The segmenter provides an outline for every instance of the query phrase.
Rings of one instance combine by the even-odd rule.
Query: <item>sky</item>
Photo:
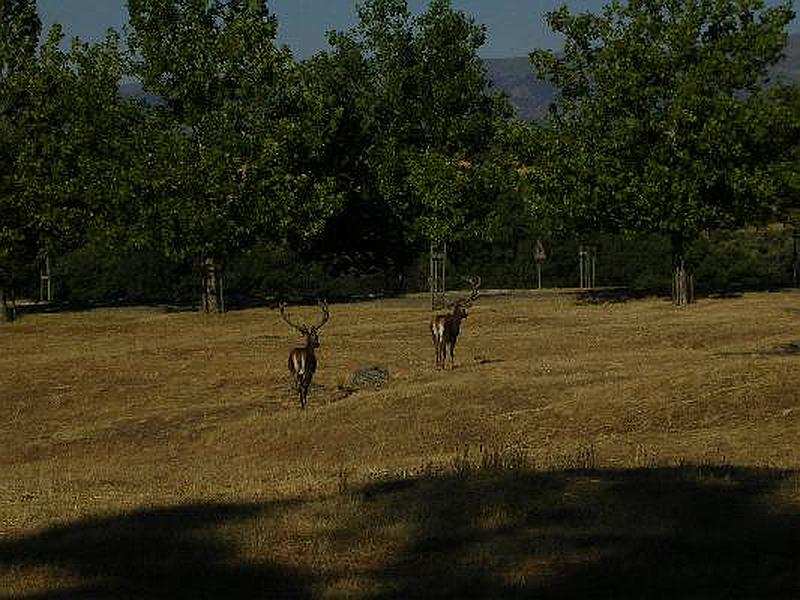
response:
[[[452,0],[453,7],[471,15],[488,28],[488,40],[480,54],[487,58],[525,56],[533,49],[542,47],[553,48],[560,45],[557,37],[549,31],[544,20],[544,13],[562,4],[565,0]],[[279,43],[289,45],[296,57],[305,58],[317,51],[326,48],[325,32],[329,30],[346,30],[353,26],[356,20],[355,9],[356,0],[271,0],[268,5],[279,21]],[[77,36],[87,41],[99,41],[109,27],[121,29],[127,18],[126,0],[37,0],[40,16],[46,29],[56,22],[62,23],[67,39]],[[606,0],[566,0],[567,4],[576,11],[598,10]],[[409,0],[409,6],[414,13],[422,12],[427,4],[426,0]]]
[[[598,12],[608,0],[452,0],[453,7],[465,12],[487,27],[488,39],[480,54],[485,58],[525,56],[535,48],[560,48],[560,38],[548,30],[544,17],[547,12],[565,3],[575,12]],[[355,0],[271,0],[268,5],[279,21],[279,43],[288,45],[299,59],[305,58],[317,51],[326,48],[325,32],[329,30],[347,30],[355,24]],[[126,0],[37,0],[40,17],[46,30],[55,22],[63,24],[67,41],[76,35],[86,41],[100,41],[108,28],[122,29],[127,17]],[[427,0],[409,0],[409,6],[415,14],[421,12],[427,4]],[[800,31],[796,18],[791,31]]]

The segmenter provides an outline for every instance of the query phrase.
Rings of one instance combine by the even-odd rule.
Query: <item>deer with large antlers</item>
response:
[[[448,303],[448,307],[452,307],[452,312],[448,314],[435,315],[429,323],[436,355],[436,364],[437,368],[445,369],[446,359],[449,351],[450,363],[450,369],[454,368],[454,350],[460,331],[461,321],[468,317],[467,310],[477,297],[481,281],[480,277],[474,277],[466,280],[472,285],[472,291],[469,297]]]
[[[287,305],[283,302],[280,306],[281,316],[285,322],[298,331],[306,338],[306,347],[298,347],[291,350],[288,359],[288,368],[295,381],[301,407],[304,409],[306,405],[308,392],[317,364],[315,349],[319,347],[319,331],[331,317],[326,301],[320,301],[319,306],[322,313],[321,321],[315,327],[304,324],[297,324],[291,321],[286,313]]]

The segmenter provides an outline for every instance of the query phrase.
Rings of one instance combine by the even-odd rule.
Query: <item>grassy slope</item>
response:
[[[612,597],[800,597],[796,550],[800,537],[800,413],[797,293],[754,294],[735,299],[705,300],[682,312],[657,299],[615,304],[580,304],[570,295],[481,297],[465,324],[453,373],[433,370],[424,298],[333,306],[331,322],[323,330],[319,370],[308,410],[301,412],[289,393],[284,358],[295,337],[274,311],[258,308],[209,319],[195,314],[121,311],[31,316],[0,331],[0,399],[5,413],[0,434],[0,597],[41,598],[123,598],[272,597],[411,597],[415,596],[548,597],[594,594]],[[388,367],[392,377],[384,389],[351,391],[350,374],[373,363]],[[314,308],[297,311],[315,320]]]

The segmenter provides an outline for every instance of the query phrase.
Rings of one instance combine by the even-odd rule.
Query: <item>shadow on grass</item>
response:
[[[708,600],[736,598],[800,598],[800,510],[787,497],[797,495],[798,473],[760,469],[689,466],[659,469],[542,472],[478,468],[451,474],[385,480],[346,490],[336,497],[270,504],[197,506],[141,512],[115,518],[79,523],[0,543],[0,569],[19,567],[54,567],[76,574],[81,580],[101,582],[68,594],[21,596],[27,600],[34,598],[301,598],[328,595],[368,598],[615,598],[700,598]],[[280,532],[274,540],[298,540],[300,570],[279,566],[266,543],[257,564],[244,561],[221,539],[220,530],[232,523],[248,531]]]
[[[785,355],[800,355],[800,341],[790,342],[791,343],[784,344],[773,349],[769,352],[770,354]]]
[[[747,352],[737,351],[739,352],[721,352],[716,355],[722,357],[729,356],[757,356],[761,357],[776,356],[800,356],[800,340],[779,345],[772,348]]]
[[[148,301],[132,301],[124,299],[99,301],[46,302],[24,301],[17,305],[17,316],[38,314],[79,313],[98,311],[147,312],[162,313],[201,313],[199,300],[178,302]],[[260,297],[235,295],[225,298],[225,312],[234,312],[266,307],[272,310],[278,310],[284,297]],[[398,296],[395,294],[382,294],[343,295],[325,298],[331,304],[353,304]],[[319,298],[316,294],[315,295],[293,296],[286,299],[293,304],[315,309]]]
[[[262,505],[200,504],[142,511],[115,517],[93,519],[51,529],[24,539],[0,542],[0,569],[21,569],[42,567],[77,578],[79,585],[50,592],[5,596],[0,591],[0,598],[84,600],[89,599],[173,599],[177,600],[212,599],[310,598],[308,579],[281,567],[240,562],[235,555],[234,548],[216,535],[218,528],[265,514],[271,507]]]
[[[774,503],[777,490],[797,485],[797,474],[733,468],[684,467],[675,469],[511,474],[421,481],[411,490],[394,491],[385,484],[391,513],[415,512],[418,535],[388,571],[402,576],[384,582],[389,591],[377,597],[518,598],[683,598],[713,599],[746,598],[800,598],[800,512]]]
[[[596,288],[580,290],[576,293],[576,303],[579,305],[592,305],[619,304],[643,299],[649,297],[658,297],[662,299],[669,298],[669,292],[659,288],[638,288],[616,287],[609,287],[607,288]]]

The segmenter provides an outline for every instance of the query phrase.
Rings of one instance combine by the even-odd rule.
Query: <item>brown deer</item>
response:
[[[454,369],[454,350],[460,330],[461,321],[468,317],[467,309],[477,297],[481,281],[480,276],[467,279],[473,288],[469,297],[449,303],[448,307],[452,307],[452,313],[434,316],[429,324],[436,355],[436,368],[444,369],[446,365],[446,358],[449,350],[450,368]]]
[[[298,347],[291,350],[288,359],[288,368],[295,381],[297,391],[298,391],[301,408],[305,409],[308,392],[317,365],[317,361],[314,350],[320,346],[318,333],[331,316],[326,301],[320,301],[319,306],[322,313],[322,318],[319,324],[312,326],[304,324],[299,325],[292,322],[286,313],[287,304],[281,302],[280,309],[281,315],[284,321],[297,330],[306,338],[306,347]]]

